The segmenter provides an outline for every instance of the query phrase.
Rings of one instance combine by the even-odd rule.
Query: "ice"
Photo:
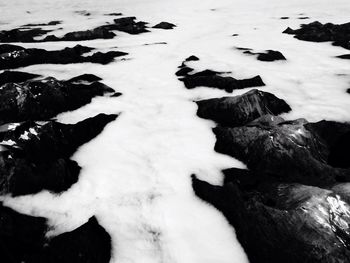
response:
[[[73,158],[82,168],[78,183],[62,195],[55,195],[45,191],[35,195],[14,198],[3,197],[5,204],[23,213],[48,217],[54,229],[48,235],[55,235],[78,227],[92,215],[96,215],[100,223],[111,234],[113,242],[113,263],[148,262],[180,263],[247,262],[246,257],[231,228],[220,212],[198,199],[191,188],[190,173],[196,173],[202,179],[215,184],[220,184],[222,180],[221,169],[232,167],[245,168],[243,164],[231,158],[214,152],[215,138],[211,130],[215,123],[196,118],[196,105],[193,100],[241,94],[249,89],[239,90],[229,94],[221,90],[206,88],[187,90],[175,75],[176,69],[187,56],[196,55],[202,60],[187,63],[197,70],[210,69],[232,73],[226,74],[238,78],[248,78],[259,74],[267,85],[260,90],[270,92],[287,101],[294,111],[283,116],[290,119],[302,118],[317,122],[322,119],[349,121],[350,97],[345,91],[349,86],[349,61],[334,58],[349,51],[326,43],[315,43],[301,41],[280,32],[288,27],[295,28],[309,20],[297,20],[298,14],[302,13],[313,21],[340,23],[348,22],[350,7],[347,0],[291,0],[287,1],[269,0],[224,0],[220,1],[208,0],[99,0],[74,1],[62,0],[53,1],[43,0],[0,0],[1,17],[0,24],[3,30],[28,23],[63,20],[63,29],[56,34],[61,35],[72,30],[84,30],[112,21],[113,17],[103,16],[104,13],[121,12],[127,16],[134,16],[153,25],[165,20],[178,26],[173,30],[152,29],[150,33],[134,35],[118,32],[115,39],[80,42],[106,52],[112,48],[130,53],[125,61],[119,60],[105,66],[88,63],[69,65],[38,65],[26,67],[24,71],[66,79],[85,73],[91,73],[103,77],[103,82],[124,95],[117,98],[97,97],[89,104],[77,110],[58,115],[58,120],[65,123],[73,123],[100,113],[122,113],[115,122],[109,124],[98,137],[80,148]],[[251,48],[258,51],[270,49],[281,51],[288,60],[269,63],[259,61],[236,50],[236,46]],[[34,44],[26,43],[22,46],[46,48],[51,50],[76,45],[76,41]],[[88,17],[76,14],[76,10],[86,10],[92,14]],[[143,45],[165,41],[166,45]],[[281,16],[290,16],[289,20],[280,20]]]

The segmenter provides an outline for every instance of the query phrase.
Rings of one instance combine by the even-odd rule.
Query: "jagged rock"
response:
[[[0,125],[9,122],[18,122],[28,120],[46,120],[53,117],[62,112],[76,109],[90,102],[93,97],[97,96],[101,96],[108,92],[114,92],[114,90],[99,82],[78,83],[67,81],[60,81],[54,78],[50,77],[40,80],[32,80],[20,83],[6,83],[0,87]]]
[[[347,49],[350,49],[350,23],[340,24],[339,25],[330,23],[323,24],[317,21],[307,24],[302,24],[300,29],[294,30],[288,27],[283,33],[291,34],[295,35],[294,37],[301,40],[316,42],[323,42],[332,41],[334,46],[340,46]]]
[[[307,121],[303,119],[299,119],[294,121],[285,121],[281,118],[276,118],[273,116],[263,116],[244,126],[232,128],[222,127],[217,127],[213,129],[217,139],[215,147],[216,151],[227,154],[245,162],[250,170],[277,175],[283,177],[284,182],[297,182],[310,185],[322,186],[337,182],[346,181],[350,181],[350,170],[335,168],[330,165],[327,161],[329,157],[330,151],[325,140],[319,134],[306,127]]]
[[[213,120],[222,125],[233,126],[242,126],[252,121],[257,118],[267,114],[279,115],[279,114],[288,112],[292,109],[285,101],[278,98],[274,95],[270,93],[257,90],[256,88],[241,95],[232,97],[226,97],[197,101],[198,109],[197,114],[199,117]]]
[[[87,263],[108,263],[111,257],[111,239],[108,233],[100,226],[95,217],[91,217],[89,221],[71,232],[67,232],[49,239],[44,236],[48,230],[47,219],[40,217],[27,216],[19,213],[9,208],[5,207],[1,204],[0,207],[0,250],[2,262],[11,263],[19,263],[23,262],[30,263],[60,263],[64,262]]]
[[[161,22],[156,25],[152,27],[154,28],[165,29],[167,30],[172,29],[177,26],[173,24],[168,22]]]
[[[260,179],[260,175],[254,175],[249,172],[230,171],[232,177],[225,182],[224,186],[214,186],[193,177],[193,187],[196,195],[213,205],[223,213],[234,228],[238,239],[248,255],[250,262],[255,263],[278,263],[282,262],[291,263],[297,262],[304,263],[314,262],[343,263],[350,261],[349,240],[350,206],[336,191],[298,184],[289,184],[276,182],[274,177]]]
[[[137,17],[124,17],[122,18],[114,19],[114,24],[103,26],[108,28],[111,30],[116,30],[124,32],[131,34],[138,34],[142,33],[149,32],[147,29],[146,22],[139,21],[141,22],[135,22],[136,18]]]
[[[53,35],[49,35],[39,42],[54,41],[82,41],[86,40],[103,39],[111,39],[115,37],[117,35],[102,27],[101,27],[90,30],[80,31],[70,32],[61,37],[60,38]]]
[[[67,81],[70,82],[93,82],[102,80],[103,79],[95,75],[91,74],[83,74],[72,78]]]
[[[17,50],[8,52],[9,51],[1,52],[0,55],[0,69],[9,69],[21,67],[38,64],[59,64],[82,63],[87,62],[105,64],[109,63],[113,61],[115,57],[123,56],[127,54],[127,53],[116,51],[110,51],[106,53],[97,52],[89,56],[83,56],[83,54],[89,52],[94,49],[85,46],[77,45],[72,48],[67,48],[60,50],[48,51],[43,49],[27,48],[29,49],[22,48],[19,50],[14,46],[5,45],[5,47],[0,46],[0,49],[7,50],[15,48]]]
[[[97,136],[109,122],[114,121],[118,115],[112,115],[101,114],[75,124],[62,124],[54,121],[40,122],[29,121],[21,123],[12,123],[0,127],[0,191],[1,195],[8,194],[16,195],[33,194],[45,189],[58,193],[68,189],[73,184],[78,180],[80,168],[76,162],[69,159],[78,147]]]
[[[18,29],[6,30],[0,31],[0,42],[33,42],[37,41],[33,38],[41,36],[47,33],[53,31],[51,30],[44,30],[40,28],[28,29],[22,29]]]
[[[210,87],[215,88],[222,89],[228,92],[231,92],[236,89],[241,89],[249,87],[256,87],[265,85],[262,80],[260,76],[256,76],[252,78],[248,79],[238,80],[234,78],[230,77],[226,77],[217,75],[221,73],[215,71],[209,70],[205,70],[194,74],[188,74],[181,79],[180,80],[184,82],[185,87],[188,89],[192,89],[201,86]]]
[[[33,79],[39,77],[40,77],[40,75],[23,72],[15,71],[5,71],[1,73],[0,74],[0,86],[4,85],[3,84],[12,82],[13,83],[18,83]],[[0,92],[1,94],[1,90]]]
[[[257,55],[257,59],[261,61],[270,62],[278,60],[286,60],[286,59],[281,52],[272,50],[268,50],[264,52],[253,52],[252,49],[246,48],[239,48],[241,47],[237,48],[236,49],[245,51],[242,53],[252,55]]]

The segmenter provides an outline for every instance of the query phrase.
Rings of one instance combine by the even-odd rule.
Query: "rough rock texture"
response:
[[[177,26],[173,24],[168,22],[161,22],[152,27],[154,28],[165,29],[167,30],[172,29],[176,27]]]
[[[0,86],[1,86],[6,83],[18,83],[33,79],[39,77],[40,77],[40,75],[23,72],[15,71],[5,71],[1,73],[0,74]]]
[[[86,40],[103,39],[111,39],[115,37],[117,35],[112,32],[102,27],[101,27],[90,30],[69,32],[62,37],[57,37],[53,35],[49,35],[47,36],[42,40],[39,41],[41,42],[54,41],[82,41]]]
[[[188,74],[179,80],[183,81],[186,88],[191,89],[201,86],[203,86],[215,88],[222,89],[228,92],[231,92],[236,89],[241,89],[249,87],[256,87],[265,85],[262,80],[260,76],[256,76],[252,78],[248,79],[238,80],[232,77],[227,77],[218,75],[221,73],[210,70],[204,70],[204,71],[192,74]]]
[[[51,77],[40,80],[32,80],[20,83],[6,83],[0,87],[0,125],[9,122],[18,122],[28,120],[46,120],[53,117],[62,112],[76,109],[90,102],[93,97],[103,95],[107,92],[114,92],[114,90],[99,82],[88,82],[81,83],[76,80],[72,81],[60,81],[54,78]]]
[[[60,50],[48,51],[43,49],[39,49],[31,48],[26,49],[22,47],[9,45],[0,45],[0,69],[10,69],[32,65],[39,64],[63,64],[78,63],[89,62],[94,63],[107,64],[113,61],[115,57],[123,56],[127,54],[127,53],[116,51],[110,51],[105,53],[97,52],[89,56],[83,56],[83,54],[89,52],[93,50],[93,48],[77,45],[72,48],[67,48]]]
[[[16,212],[9,208],[5,207],[1,204],[0,207],[0,250],[2,262],[11,263],[60,263],[64,262],[85,263],[108,263],[111,256],[111,239],[109,235],[98,223],[95,217],[91,217],[89,221],[71,232],[67,232],[50,239],[46,238],[45,235],[48,229],[46,218],[28,216]]]
[[[306,127],[307,121],[303,119],[288,121],[268,115],[259,118],[250,123],[245,126],[232,128],[220,127],[213,128],[217,139],[215,147],[216,151],[230,155],[246,163],[249,169],[253,171],[259,171],[283,177],[284,182],[297,181],[304,184],[320,186],[328,185],[340,181],[350,181],[350,170],[335,168],[330,165],[327,161],[329,157],[330,150],[325,141],[319,134]]]
[[[304,263],[316,262],[335,263],[344,263],[350,261],[349,239],[350,207],[341,196],[337,194],[338,190],[326,189],[294,183],[289,184],[278,182],[275,178],[247,172],[242,172],[230,170],[230,178],[226,180],[224,186],[214,186],[193,177],[193,187],[197,196],[210,203],[223,212],[227,219],[235,228],[236,234],[252,263],[278,263],[282,262],[291,263],[299,262]]]
[[[236,49],[243,50],[244,50],[243,54],[256,55],[257,55],[257,59],[261,61],[270,62],[280,60],[286,60],[286,59],[281,52],[273,50],[268,50],[264,52],[253,52],[251,49],[247,48],[238,48]]]
[[[17,28],[19,29],[6,30],[0,31],[0,42],[4,43],[9,42],[36,42],[35,38],[46,34],[52,31],[53,30],[40,29],[42,28],[25,29]]]
[[[254,89],[241,95],[232,97],[226,97],[197,101],[198,108],[197,115],[200,117],[213,120],[222,125],[227,126],[242,126],[255,119],[264,115],[269,114],[278,115],[282,113],[288,112],[292,109],[285,101],[278,98],[274,95],[270,93],[257,90],[258,89]]]
[[[62,21],[54,20],[56,21],[51,21],[47,23],[33,23],[24,25],[21,27],[29,27],[44,26],[51,26],[58,25],[62,23]]]
[[[112,30],[116,30],[124,32],[131,34],[138,34],[142,33],[149,32],[147,29],[147,23],[142,21],[136,22],[136,17],[124,17],[122,18],[114,19],[114,24],[104,26]]]
[[[77,181],[80,170],[80,168],[76,162],[69,159],[78,147],[97,136],[104,128],[108,123],[116,119],[118,115],[110,115],[101,114],[75,124],[62,124],[54,121],[40,122],[29,121],[21,123],[12,123],[0,126],[0,194],[5,194],[20,195],[36,193],[44,189],[56,192],[60,192],[66,190]]]
[[[295,38],[302,40],[316,42],[321,42],[332,41],[334,46],[340,46],[347,49],[350,49],[350,23],[340,24],[339,25],[330,23],[323,24],[317,21],[307,24],[302,24],[300,29],[294,30],[288,27],[283,33],[291,34],[295,35]]]

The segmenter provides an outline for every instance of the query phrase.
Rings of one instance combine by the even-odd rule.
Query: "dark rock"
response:
[[[109,13],[104,15],[108,16],[120,16],[124,14],[121,13]]]
[[[116,51],[110,51],[106,53],[97,52],[89,56],[83,56],[83,54],[89,52],[94,49],[80,45],[76,45],[75,47],[71,48],[67,48],[60,50],[49,51],[42,49],[29,48],[29,49],[16,50],[11,52],[6,52],[0,53],[0,69],[9,69],[21,67],[38,64],[59,64],[82,63],[87,62],[105,64],[109,63],[114,60],[115,57],[123,56],[127,54],[127,53]],[[10,49],[7,44],[4,48],[6,50]]]
[[[192,55],[185,59],[186,63],[188,61],[197,61],[200,59],[196,56]]]
[[[257,59],[261,61],[267,61],[267,62],[279,60],[286,60],[286,59],[281,52],[272,50],[267,50],[267,52],[265,53],[259,53]]]
[[[309,19],[311,18],[309,17],[298,17],[298,19],[302,20]]]
[[[47,222],[45,218],[29,216],[18,213],[11,209],[0,205],[0,251],[3,262],[14,263],[26,262],[29,263],[56,263],[67,262],[86,263],[90,262],[103,263],[108,263],[111,256],[111,239],[109,235],[98,223],[95,217],[91,217],[89,221],[71,232],[67,232],[50,239],[46,238],[45,235],[48,229]]]
[[[8,44],[3,44],[1,45],[0,46],[0,54],[13,52],[16,51],[21,51],[26,49],[20,46]]]
[[[91,74],[83,74],[72,78],[67,81],[69,82],[93,82],[102,80],[101,78],[95,75]]]
[[[247,253],[250,263],[276,263],[285,262],[290,263],[299,262],[303,263],[316,262],[325,262],[344,263],[350,261],[349,240],[350,207],[336,192],[316,187],[297,184],[271,183],[261,182],[257,176],[244,172],[244,177],[239,174],[235,179],[234,170],[231,178],[223,187],[210,185],[193,177],[193,187],[196,195],[213,205],[223,213],[234,228],[238,239]]]
[[[48,246],[44,248],[43,258],[42,262],[54,262],[60,263],[64,262],[85,263],[109,263],[111,256],[111,239],[109,235],[98,222],[95,217],[91,217],[88,222],[73,231],[65,233],[55,237],[49,241]]]
[[[29,27],[44,26],[49,26],[58,25],[62,23],[62,21],[51,21],[47,23],[45,23],[29,24],[23,25],[23,27]]]
[[[70,32],[64,35],[63,37],[59,38],[53,35],[49,35],[40,42],[53,41],[82,41],[86,40],[103,39],[111,39],[115,37],[116,35],[108,30],[102,27],[101,27],[90,30],[80,31]]]
[[[111,97],[118,97],[122,95],[122,93],[118,92],[116,92],[112,94]]]
[[[213,120],[222,125],[233,126],[242,126],[252,121],[257,118],[267,114],[279,115],[279,114],[288,112],[292,109],[285,101],[278,98],[274,95],[270,93],[257,90],[258,89],[253,89],[242,95],[231,97],[226,97],[197,101],[198,109],[197,114],[199,117]]]
[[[184,76],[188,75],[188,73],[193,71],[193,69],[186,66],[184,67],[183,67],[174,74],[177,76]]]
[[[0,74],[0,86],[1,86],[6,83],[18,83],[33,79],[39,77],[40,77],[40,75],[23,72],[15,71],[5,71],[1,73]],[[1,90],[0,92],[1,94]]]
[[[345,59],[350,59],[350,54],[346,54],[338,56],[337,55],[338,58]]]
[[[149,32],[147,29],[146,22],[139,21],[141,22],[135,22],[136,18],[137,17],[124,17],[122,18],[114,19],[114,24],[109,25],[105,26],[111,30],[116,30],[124,32],[131,34],[138,34],[142,33]]]
[[[317,21],[307,24],[303,24],[300,29],[292,30],[294,29],[287,28],[283,33],[291,34],[295,35],[295,38],[302,40],[316,42],[323,42],[332,41],[334,46],[340,46],[347,49],[350,49],[350,23],[340,24],[339,25],[330,23],[323,24]]]
[[[18,122],[28,120],[46,120],[53,117],[62,112],[76,109],[90,102],[93,97],[97,96],[101,96],[108,92],[114,92],[114,90],[103,84],[98,82],[86,83],[75,83],[67,81],[60,81],[54,78],[50,77],[45,79],[39,80],[28,81],[21,83],[6,83],[0,87],[0,125],[9,122]]]
[[[252,49],[248,48],[244,48],[238,47],[236,49],[245,51],[242,53],[252,55],[257,55],[257,59],[261,61],[269,62],[279,60],[286,60],[286,59],[281,52],[272,50],[268,50],[264,52],[253,52]]]
[[[118,115],[112,115],[100,114],[92,118],[87,119],[76,124],[62,124],[54,121],[50,121],[42,123],[29,121],[21,123],[12,124],[2,128],[0,134],[0,192],[2,195],[7,194],[11,194],[15,196],[36,193],[44,189],[58,193],[68,189],[73,184],[78,180],[80,168],[76,162],[69,159],[78,147],[96,137],[104,128],[108,123],[116,119]]]
[[[281,17],[280,19],[284,20],[289,19],[289,17]]]
[[[51,30],[44,30],[40,28],[36,28],[32,29],[18,29],[6,30],[0,31],[0,42],[35,42],[34,38],[37,37],[41,36],[47,33],[53,31]]]
[[[172,29],[177,26],[173,24],[168,22],[161,22],[156,25],[152,27],[154,28],[165,29],[167,30]]]
[[[218,75],[217,76],[218,72],[213,71],[209,70],[204,71],[200,72],[194,74],[188,75],[179,80],[183,81],[186,88],[191,89],[201,86],[210,87],[215,88],[222,89],[228,92],[231,92],[236,89],[241,89],[249,87],[256,87],[265,85],[262,80],[260,76],[256,76],[252,78],[248,79],[238,80],[234,78],[230,77],[225,77]]]
[[[327,161],[329,157],[330,150],[325,141],[316,133],[305,127],[307,123],[306,120],[301,119],[293,121],[285,121],[281,118],[276,118],[273,116],[263,116],[244,126],[232,128],[218,127],[213,129],[217,139],[215,150],[221,153],[225,153],[246,163],[249,169],[263,173],[278,175],[283,171],[282,175],[284,182],[296,182],[311,185],[322,186],[344,181],[350,181],[350,170],[341,169],[332,167]]]
[[[239,34],[233,34],[232,36],[237,37],[235,36],[239,36]]]

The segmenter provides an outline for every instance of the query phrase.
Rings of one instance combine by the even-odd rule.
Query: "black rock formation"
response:
[[[307,24],[302,24],[300,29],[292,30],[294,29],[288,28],[282,33],[292,34],[295,35],[295,38],[302,40],[314,42],[325,42],[330,41],[336,46],[340,46],[346,49],[350,49],[350,23],[340,24],[335,24],[329,23],[323,24],[317,21]]]
[[[19,263],[23,262],[30,263],[63,263],[61,262],[74,263],[108,263],[111,256],[111,239],[109,235],[97,221],[95,217],[91,217],[86,223],[71,232],[67,232],[52,238],[47,238],[45,235],[48,229],[46,218],[29,216],[21,214],[9,208],[5,207],[1,204],[0,207],[0,250],[2,262],[11,263]]]
[[[124,17],[122,18],[114,19],[114,24],[103,26],[111,30],[116,30],[124,32],[131,34],[138,34],[142,33],[149,32],[147,29],[147,23],[142,21],[136,22],[136,17]]]
[[[53,35],[49,35],[47,36],[42,40],[39,41],[41,42],[54,41],[82,41],[86,40],[103,39],[111,39],[115,37],[117,35],[112,32],[102,27],[100,27],[90,30],[78,31],[70,32],[66,34],[62,37],[57,37]]]
[[[89,56],[83,56],[83,54],[89,52],[93,50],[93,48],[77,45],[72,48],[67,48],[60,50],[48,51],[43,49],[29,48],[27,49],[22,47],[10,45],[0,45],[0,69],[10,69],[32,65],[39,64],[61,64],[80,63],[87,62],[103,64],[107,64],[113,61],[115,57],[123,56],[127,54],[127,53],[116,51],[110,51],[105,53],[97,52]]]
[[[6,83],[18,83],[33,79],[39,77],[40,77],[40,75],[23,72],[15,71],[5,71],[1,73],[0,74],[0,86],[1,86]],[[0,92],[1,94],[1,90]]]
[[[156,25],[152,27],[154,28],[163,29],[170,30],[168,29],[172,29],[177,26],[173,24],[168,22],[161,22]]]
[[[18,29],[6,30],[0,31],[0,42],[6,43],[7,42],[36,42],[35,38],[46,34],[52,31],[53,30],[45,30],[40,28],[26,29],[16,28]]]
[[[239,50],[244,50],[243,54],[256,55],[257,55],[257,59],[261,61],[270,62],[280,60],[286,60],[286,59],[281,52],[272,50],[268,50],[264,52],[254,52],[250,50],[252,49],[246,48],[236,48]]]
[[[7,83],[1,86],[0,87],[0,124],[11,122],[19,122],[29,120],[46,120],[53,117],[62,112],[76,109],[90,102],[93,97],[97,96],[101,96],[108,92],[114,92],[114,90],[99,82],[86,82],[81,83],[76,80],[70,81],[60,81],[51,77],[39,80],[31,80],[20,83]]]
[[[78,180],[80,168],[76,162],[69,159],[78,147],[96,137],[104,128],[108,123],[116,119],[117,115],[98,114],[97,116],[87,119],[76,124],[64,124],[53,121],[40,122],[28,121],[21,123],[12,123],[0,126],[0,194],[12,194],[13,196],[37,193],[44,189],[58,193],[68,189],[73,184]]]
[[[267,114],[280,115],[278,114],[289,112],[291,109],[289,105],[283,100],[270,93],[257,90],[256,88],[241,95],[232,97],[226,97],[197,101],[198,108],[197,115],[202,118],[210,119],[222,125],[231,127],[236,126],[242,126],[252,121],[257,118]]]

